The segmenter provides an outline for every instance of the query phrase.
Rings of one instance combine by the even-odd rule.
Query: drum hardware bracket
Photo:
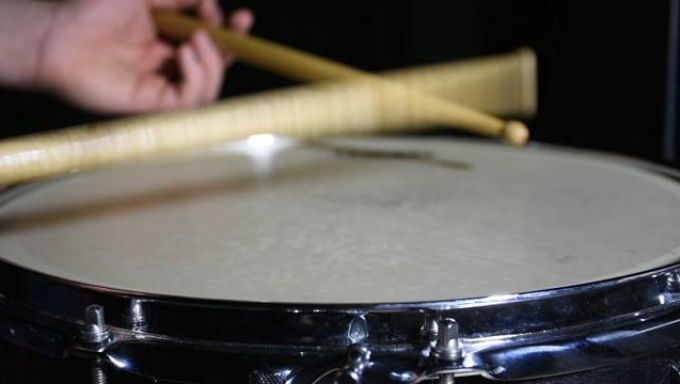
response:
[[[104,308],[99,305],[91,305],[85,308],[84,324],[81,330],[80,339],[83,345],[87,349],[97,351],[101,351],[112,342],[112,333],[110,327],[106,324],[104,314]]]

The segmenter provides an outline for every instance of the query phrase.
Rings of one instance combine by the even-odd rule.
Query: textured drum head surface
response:
[[[80,174],[30,187],[0,207],[0,257],[30,269],[81,282],[128,290],[188,297],[271,302],[323,303],[360,303],[424,301],[514,293],[564,286],[651,268],[677,260],[680,228],[680,186],[671,180],[618,159],[556,149],[518,149],[494,144],[428,139],[367,139],[343,140],[283,148],[281,138],[256,137],[246,142],[199,156]]]

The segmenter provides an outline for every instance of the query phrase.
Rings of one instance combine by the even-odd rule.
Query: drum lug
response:
[[[83,345],[88,349],[96,351],[101,351],[112,342],[112,333],[110,327],[106,324],[104,316],[104,308],[99,305],[90,305],[85,309],[84,324],[81,330],[80,339]]]

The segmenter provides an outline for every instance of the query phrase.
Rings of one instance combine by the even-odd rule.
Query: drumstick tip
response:
[[[503,140],[513,145],[518,146],[522,146],[528,141],[529,137],[529,133],[528,129],[524,123],[515,120],[511,120],[506,122],[505,126],[503,127],[502,136]]]

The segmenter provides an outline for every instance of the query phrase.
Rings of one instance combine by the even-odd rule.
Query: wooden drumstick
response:
[[[395,102],[393,88],[385,89],[374,82],[361,79],[336,83],[326,83],[230,99],[201,109],[127,118],[109,122],[85,125],[63,130],[0,141],[0,184],[9,184],[37,178],[104,166],[213,145],[225,141],[244,138],[257,133],[288,135],[300,138],[316,138],[324,136],[369,133],[417,128],[431,124],[431,106],[420,99],[404,102],[403,94],[398,96],[399,103]]]
[[[447,100],[459,103],[474,109],[498,116],[518,116],[529,117],[535,115],[537,108],[537,66],[535,53],[530,48],[521,48],[514,52],[503,54],[436,64],[420,67],[394,70],[380,74],[382,77],[408,87],[428,92]]]
[[[154,14],[154,21],[161,34],[167,38],[179,41],[187,39],[198,29],[205,29],[220,48],[234,53],[241,61],[291,78],[306,81],[319,81],[361,79],[374,82],[384,90],[386,94],[393,98],[393,102],[401,103],[406,101],[399,99],[408,98],[409,103],[416,101],[426,105],[431,112],[432,123],[452,125],[470,132],[493,137],[500,137],[507,142],[516,145],[523,145],[528,138],[528,131],[522,122],[506,122],[493,116],[453,103],[423,92],[416,91],[343,64],[259,38],[244,36],[224,28],[210,26],[196,19],[173,12],[162,11]]]

